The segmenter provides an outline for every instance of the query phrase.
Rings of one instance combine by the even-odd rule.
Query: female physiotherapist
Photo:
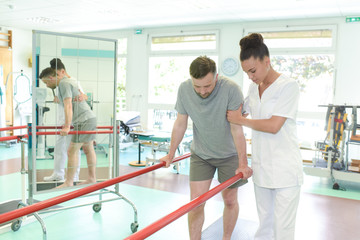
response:
[[[242,68],[252,81],[244,106],[235,111],[228,111],[227,117],[230,122],[252,128],[252,162],[254,188],[259,219],[259,227],[255,235],[255,240],[290,240],[294,239],[296,214],[300,195],[300,188],[303,181],[302,162],[297,138],[296,119],[299,97],[299,88],[297,82],[275,71],[270,64],[269,51],[260,34],[254,33],[241,39],[240,44],[241,49],[240,58]],[[252,119],[247,119],[243,112],[250,113]]]

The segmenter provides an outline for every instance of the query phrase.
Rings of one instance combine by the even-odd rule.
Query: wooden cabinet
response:
[[[12,74],[12,42],[11,31],[8,31],[8,33],[0,33],[0,37],[2,43],[0,47],[0,66],[1,64],[3,68],[4,86],[6,83],[7,77],[9,76],[6,88],[6,104],[5,113],[6,125],[9,126],[13,126],[14,121],[13,116],[14,116],[13,111],[13,78],[11,72]]]

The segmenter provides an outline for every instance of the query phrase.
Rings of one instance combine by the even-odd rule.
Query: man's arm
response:
[[[54,101],[53,99],[54,103],[60,104],[58,103],[60,103],[59,99],[55,94],[55,92],[53,88],[52,91],[54,97]]]
[[[177,149],[182,140],[186,130],[187,129],[188,115],[180,114],[178,112],[177,118],[174,123],[171,136],[170,147],[169,153],[164,157],[159,160],[162,161],[166,162],[166,167],[169,167],[173,160]]]
[[[68,133],[70,130],[73,114],[72,109],[72,98],[70,97],[66,98],[65,98],[63,102],[64,102],[65,121],[65,123],[60,132],[60,135],[64,136],[68,135]]]
[[[240,125],[230,123],[231,131],[236,149],[238,154],[239,162],[239,166],[237,170],[236,169],[236,174],[240,172],[244,173],[243,174],[243,178],[246,179],[252,176],[252,170],[248,165],[247,155],[246,148],[246,142],[245,137],[243,131],[243,127]]]

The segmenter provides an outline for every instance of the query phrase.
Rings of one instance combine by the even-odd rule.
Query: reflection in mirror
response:
[[[79,36],[58,34],[45,32],[35,32],[36,60],[35,69],[37,77],[34,84],[37,97],[32,99],[36,110],[33,120],[39,130],[33,145],[32,157],[33,161],[33,166],[34,192],[49,190],[59,188],[83,185],[105,180],[111,178],[113,155],[111,150],[112,146],[113,135],[108,133],[114,128],[114,92],[116,80],[115,63],[116,41],[112,40],[90,38]]]

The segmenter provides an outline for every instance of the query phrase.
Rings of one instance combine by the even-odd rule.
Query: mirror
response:
[[[74,185],[78,186],[82,184],[92,183],[95,174],[96,182],[103,181],[111,178],[113,171],[112,167],[115,154],[112,148],[115,135],[108,133],[114,129],[115,123],[114,119],[116,78],[116,55],[117,41],[113,40],[47,32],[33,31],[33,78],[32,82],[33,104],[32,126],[31,132],[33,136],[29,142],[29,183],[31,190],[30,197],[34,193],[55,189],[59,186],[68,187],[65,181],[67,171],[69,176],[74,175]],[[53,134],[60,131],[66,122],[65,117],[72,115],[72,120],[70,133],[75,132],[67,137]],[[50,77],[38,78],[44,69],[51,67],[51,61],[56,74],[55,81],[50,82]],[[95,135],[83,134],[84,131],[97,131]],[[66,106],[71,106],[71,114],[65,112]],[[68,170],[68,157],[70,157],[71,164]],[[78,157],[79,165],[75,164]],[[93,147],[95,155],[91,151]],[[81,147],[80,151],[75,150]],[[65,68],[63,70],[61,62]],[[50,85],[55,82],[55,86]],[[91,140],[94,135],[95,140]]]

